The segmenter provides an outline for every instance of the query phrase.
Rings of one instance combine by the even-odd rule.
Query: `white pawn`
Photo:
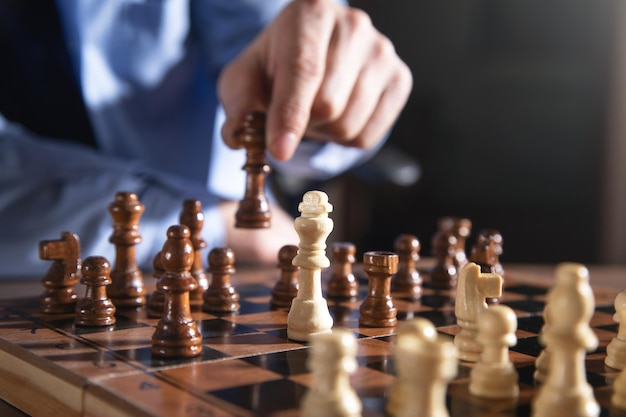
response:
[[[446,394],[448,382],[457,375],[458,367],[458,361],[456,357],[456,350],[452,342],[438,337],[437,330],[431,322],[423,318],[419,318],[405,323],[399,330],[395,355],[397,379],[390,391],[386,409],[387,414],[391,417],[448,417],[449,413],[446,407]]]
[[[617,409],[622,411],[626,411],[626,371],[622,370],[618,376],[615,380],[613,384],[613,393],[611,397],[611,403],[613,407]]]
[[[325,255],[326,239],[333,229],[333,221],[327,215],[334,208],[328,202],[328,196],[320,191],[310,191],[304,194],[303,199],[298,208],[301,213],[300,217],[296,218],[294,225],[300,239],[298,254],[293,258],[292,265],[299,267],[299,286],[297,296],[293,299],[288,316],[288,338],[300,341],[308,341],[312,335],[332,332],[333,319],[330,314],[326,300],[322,297],[321,269],[330,267],[330,261]]]
[[[515,332],[517,328],[517,317],[510,307],[503,305],[497,305],[489,308],[480,316],[478,339],[483,346],[483,351],[480,360],[471,372],[470,377],[469,391],[474,395],[485,398],[496,399],[516,398],[519,394],[518,375],[516,370],[509,358],[509,348],[517,343]]]
[[[351,332],[341,329],[334,329],[332,333],[320,334],[311,337],[312,344],[309,357],[307,361],[308,368],[313,372],[316,378],[314,387],[307,392],[303,399],[302,406],[302,417],[360,417],[362,409],[361,403],[354,389],[350,386],[349,375],[356,371],[358,365],[356,359],[357,346],[355,336]]]
[[[547,376],[549,368],[549,362],[551,354],[550,351],[550,347],[546,343],[543,335],[548,331],[549,327],[549,313],[548,315],[549,304],[546,304],[544,308],[543,315],[544,324],[541,331],[539,338],[540,343],[545,346],[538,356],[535,361],[535,370],[533,374],[534,380],[538,383],[543,383]]]
[[[592,388],[586,380],[585,367],[585,351],[591,351],[597,347],[598,341],[589,324],[595,308],[595,301],[589,282],[588,270],[581,264],[565,263],[557,266],[556,275],[558,282],[548,296],[547,318],[550,324],[545,330],[543,337],[550,348],[550,360],[547,377],[532,405],[532,417],[597,417],[600,413],[600,408],[594,397]]]
[[[482,345],[476,341],[478,333],[478,318],[489,307],[484,299],[502,296],[502,279],[499,275],[491,273],[481,273],[479,265],[469,262],[461,271],[458,279],[455,306],[455,314],[460,331],[454,338],[454,343],[457,349],[459,359],[474,362],[479,360],[482,350]]]
[[[607,356],[605,358],[605,364],[612,368],[620,370],[624,369],[626,362],[626,289],[617,295],[614,302],[614,306],[616,311],[612,319],[618,323],[619,323],[618,333],[607,346],[606,349]]]

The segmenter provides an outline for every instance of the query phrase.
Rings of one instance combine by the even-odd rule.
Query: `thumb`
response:
[[[242,147],[238,140],[236,133],[247,114],[254,111],[267,112],[267,96],[265,84],[265,74],[252,48],[248,48],[238,57],[223,69],[218,80],[217,87],[218,96],[224,108],[226,119],[222,127],[221,132],[224,141],[229,148],[238,149]]]

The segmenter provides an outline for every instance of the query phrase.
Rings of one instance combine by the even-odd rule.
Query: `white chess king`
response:
[[[328,202],[328,196],[322,191],[310,191],[304,194],[303,199],[298,208],[301,216],[296,219],[294,225],[300,239],[298,253],[292,263],[300,268],[299,273],[299,287],[297,296],[293,300],[288,316],[288,337],[293,340],[308,341],[312,335],[330,333],[333,325],[333,320],[330,314],[326,300],[322,297],[321,269],[330,267],[330,260],[325,256],[326,240],[333,228],[333,221],[327,215],[334,208]]]

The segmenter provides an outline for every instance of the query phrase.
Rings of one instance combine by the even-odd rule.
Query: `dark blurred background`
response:
[[[359,251],[392,249],[394,239],[402,232],[419,236],[423,255],[430,255],[430,243],[438,218],[445,215],[468,217],[473,221],[473,237],[480,228],[498,228],[504,236],[504,261],[553,262],[626,262],[625,228],[623,219],[626,187],[615,174],[626,161],[619,121],[612,116],[625,94],[615,94],[620,80],[619,54],[618,29],[626,24],[625,8],[619,0],[595,2],[564,0],[509,2],[475,0],[468,2],[354,0],[352,4],[369,12],[376,27],[392,39],[398,52],[411,67],[414,77],[414,91],[383,152],[374,160],[329,186],[338,208],[335,238],[356,241]],[[418,163],[422,173],[417,183],[402,185],[402,173],[384,167],[406,168],[412,161]]]

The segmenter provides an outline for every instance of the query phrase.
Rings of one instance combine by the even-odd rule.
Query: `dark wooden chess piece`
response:
[[[327,285],[327,297],[333,299],[355,299],[358,295],[358,282],[355,277],[352,270],[352,265],[355,261],[356,247],[354,244],[347,242],[335,242],[330,245],[331,257],[331,275]]]
[[[113,219],[113,232],[108,241],[115,245],[116,251],[115,265],[111,274],[112,283],[109,288],[109,296],[118,308],[129,307],[138,307],[146,304],[145,291],[142,272],[137,265],[135,251],[135,246],[142,241],[139,231],[139,219],[144,210],[144,206],[139,200],[136,194],[131,192],[120,192],[116,194],[114,202],[109,207],[109,211]]]
[[[166,293],[159,289],[157,287],[150,296],[148,300],[147,307],[147,313],[149,317],[157,318],[161,318],[163,315],[165,303]],[[161,259],[161,251],[158,251],[153,260],[153,270],[152,275],[157,281],[163,275],[165,271],[162,264]]]
[[[416,267],[416,263],[419,259],[420,244],[417,236],[406,234],[398,236],[394,244],[395,251],[398,255],[398,272],[392,277],[391,286],[391,291],[395,293],[399,293],[399,297],[416,300],[420,299],[422,295],[422,279],[419,272]]]
[[[189,300],[189,292],[194,290],[198,284],[191,274],[190,269],[193,263],[193,247],[189,239],[190,235],[189,229],[183,225],[176,225],[169,228],[167,232],[167,240],[162,248],[161,261],[165,271],[158,281],[157,288],[167,293],[163,316],[157,326],[152,338],[152,354],[161,357],[191,357],[199,355],[202,351],[202,334],[198,331],[196,322],[191,315]]]
[[[455,288],[458,280],[458,271],[454,264],[454,259],[457,252],[457,240],[453,231],[438,231],[433,238],[432,246],[435,259],[435,265],[431,270],[430,275],[432,288],[439,289],[448,289]]]
[[[198,288],[190,293],[190,301],[192,308],[201,308],[203,301],[203,295],[208,287],[208,278],[203,265],[203,259],[202,250],[208,246],[201,236],[202,228],[204,224],[204,215],[202,209],[202,203],[198,200],[189,199],[184,201],[182,210],[180,216],[180,223],[187,226],[190,230],[191,235],[190,239],[194,248],[194,261],[191,269],[191,273],[198,283]]]
[[[392,275],[397,272],[398,261],[398,257],[395,253],[387,252],[374,251],[364,253],[364,270],[368,275],[368,293],[361,305],[359,311],[360,313],[359,324],[363,326],[372,327],[391,327],[397,325],[397,310],[394,306],[392,301],[390,287]]]
[[[93,256],[85,259],[82,265],[82,277],[79,282],[87,287],[85,297],[78,302],[76,308],[75,326],[110,326],[115,324],[116,320],[115,316],[116,308],[108,297],[105,287],[111,283],[110,274],[111,268],[107,259],[100,256]]]
[[[44,260],[52,260],[54,261],[41,282],[45,289],[40,298],[40,309],[41,313],[54,314],[70,313],[75,311],[77,301],[78,297],[74,290],[74,286],[78,283],[78,279],[81,267],[80,250],[80,242],[78,236],[70,232],[65,231],[61,233],[61,239],[57,240],[53,240],[41,241],[39,245],[39,257]]]
[[[203,310],[207,312],[216,313],[234,313],[238,311],[240,307],[239,302],[239,294],[232,285],[230,279],[230,275],[235,272],[234,264],[235,260],[234,252],[228,248],[215,248],[210,251],[208,256],[209,270],[211,274],[211,281],[209,287],[204,294],[204,299]]]
[[[457,240],[456,251],[453,260],[454,265],[457,271],[459,271],[466,265],[468,261],[466,253],[466,243],[467,239],[471,233],[472,224],[471,219],[454,217],[444,217],[439,220],[439,230],[444,231],[452,231]]]
[[[502,235],[496,230],[490,230],[481,230],[477,236],[476,241],[470,253],[470,261],[479,265],[481,272],[494,273],[499,274],[504,280],[504,271],[498,257],[502,252]],[[496,297],[486,299],[487,304],[497,304],[500,300]]]
[[[246,162],[242,169],[246,171],[246,186],[244,198],[240,202],[236,217],[235,226],[239,228],[268,228],[271,224],[271,216],[268,199],[265,194],[265,177],[270,171],[265,154],[266,147],[265,140],[265,114],[258,112],[252,112],[246,116],[241,130],[237,132],[240,144],[246,149]]]
[[[292,262],[298,251],[298,247],[294,245],[285,245],[279,250],[277,267],[280,269],[280,278],[276,283],[271,293],[270,307],[273,309],[290,308],[293,298],[297,296],[298,288],[298,273],[299,267],[294,266]]]

